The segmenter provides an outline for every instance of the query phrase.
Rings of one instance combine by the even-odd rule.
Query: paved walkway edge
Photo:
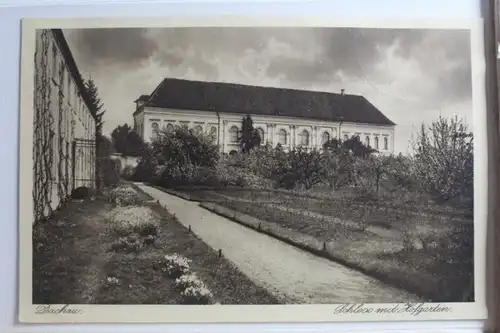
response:
[[[432,299],[435,294],[435,290],[426,290],[408,280],[404,279],[404,274],[398,274],[401,276],[395,277],[375,269],[368,269],[331,253],[328,248],[330,243],[320,241],[314,237],[303,234],[280,226],[275,223],[267,222],[222,206],[214,203],[200,202],[199,206],[244,226],[277,239],[295,247],[299,248],[313,254],[335,262],[362,273],[392,287],[399,288],[403,288],[407,291],[425,299]]]

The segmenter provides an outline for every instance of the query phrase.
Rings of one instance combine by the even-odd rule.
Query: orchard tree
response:
[[[387,180],[393,169],[393,159],[391,156],[375,155],[371,155],[365,158],[358,158],[354,164],[354,172],[356,185],[367,191],[371,191],[374,189],[377,194],[379,193],[381,180]]]
[[[323,153],[323,157],[322,162],[324,170],[325,183],[333,190],[336,190],[347,185],[351,182],[355,158],[350,151],[332,150],[325,150]]]
[[[323,182],[324,178],[324,169],[322,161],[323,157],[320,151],[316,149],[310,150],[300,147],[297,148],[287,153],[285,158],[278,161],[279,165],[274,175],[279,181],[283,185],[288,188],[293,188],[297,184],[303,185],[305,189],[309,190],[315,185]]]
[[[259,133],[253,126],[253,121],[250,115],[248,115],[242,118],[242,127],[241,134],[239,140],[242,153],[247,153],[251,151],[255,147],[260,146],[262,139],[259,134]]]
[[[459,118],[455,116],[449,119],[441,117],[427,126],[423,124],[413,144],[415,158],[414,165],[417,178],[425,190],[444,200],[450,200],[459,197],[473,197],[473,135],[468,129],[467,125]]]

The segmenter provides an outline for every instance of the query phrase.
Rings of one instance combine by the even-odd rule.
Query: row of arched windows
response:
[[[157,135],[159,130],[159,125],[157,122],[153,122],[152,125],[153,136]],[[217,128],[213,125],[210,129],[210,134],[213,138],[215,141],[217,133]],[[197,125],[192,129],[197,133],[201,133],[203,132],[203,128],[201,125]],[[169,123],[165,126],[166,131],[173,131],[175,128],[173,124]]]
[[[284,145],[289,145],[289,135],[285,129],[280,129],[277,134],[279,144]],[[299,133],[299,144],[305,146],[310,146],[310,134],[306,129]],[[238,142],[239,136],[239,130],[237,126],[232,126],[229,130],[229,142],[233,143]],[[326,131],[324,131],[321,136],[321,144],[323,144],[330,140],[330,134]],[[159,128],[159,124],[153,121],[152,125],[153,135],[157,135]],[[261,138],[261,142],[265,142],[265,133],[263,129],[259,127],[257,130]],[[383,149],[388,151],[389,147],[388,137],[383,137]],[[215,140],[217,133],[217,127],[212,126],[209,133]],[[379,137],[375,136],[373,144],[373,148],[380,149]],[[204,132],[201,125],[194,126],[194,131],[198,133]],[[365,145],[370,146],[372,145],[370,136],[366,136],[364,142]],[[174,126],[169,123],[166,127],[167,132],[174,130]],[[344,140],[348,140],[349,136],[345,133]]]
[[[288,145],[289,135],[285,129],[280,129],[277,134],[278,139],[278,143],[282,145]],[[303,130],[299,135],[299,142],[301,145],[308,146],[310,145],[310,134],[307,130]],[[237,126],[232,126],[229,130],[229,142],[233,143],[238,141],[239,134],[239,130]],[[325,131],[322,135],[322,141],[321,139],[322,144],[326,143],[330,138],[330,134]],[[261,139],[261,142],[265,142],[265,131],[261,128],[257,128]]]
[[[373,149],[380,149],[380,145],[379,138],[377,135],[374,139]],[[388,150],[389,148],[389,144],[388,139],[389,138],[385,137],[383,139],[383,148],[384,150]],[[371,147],[371,141],[370,136],[365,136],[364,144]],[[344,140],[348,140],[350,138],[349,137],[346,133],[344,136]]]

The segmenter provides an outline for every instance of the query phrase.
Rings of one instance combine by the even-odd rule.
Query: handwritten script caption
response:
[[[72,307],[68,304],[59,306],[51,305],[40,305],[36,307],[35,314],[70,314],[75,315],[82,314],[83,310],[76,308]]]
[[[451,312],[453,308],[439,304],[411,303],[404,304],[396,304],[385,306],[358,304],[342,304],[336,307],[333,314],[354,314],[358,315],[361,314],[409,314],[415,316],[425,313],[438,313]]]

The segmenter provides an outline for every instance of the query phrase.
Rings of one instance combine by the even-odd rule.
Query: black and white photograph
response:
[[[481,316],[483,291],[477,292],[483,282],[478,270],[478,224],[483,224],[484,192],[477,187],[478,167],[484,160],[476,146],[484,145],[481,103],[474,96],[474,35],[469,28],[424,27],[245,25],[240,26],[134,25],[59,24],[55,21],[42,27],[33,24],[23,42],[23,78],[27,83],[23,98],[21,134],[26,155],[21,173],[21,245],[30,261],[20,271],[26,288],[27,316],[35,321],[90,321],[102,311],[93,304],[120,311],[121,321],[134,320],[142,307],[171,306],[187,313],[227,311],[245,318],[236,305],[251,305],[253,310],[266,312],[284,305],[321,305],[331,321],[382,317],[386,320],[470,317]],[[169,319],[158,314],[154,321],[177,321],[171,310]],[[117,310],[113,305],[126,305],[128,310]],[[462,306],[460,313],[452,313],[457,305]]]

